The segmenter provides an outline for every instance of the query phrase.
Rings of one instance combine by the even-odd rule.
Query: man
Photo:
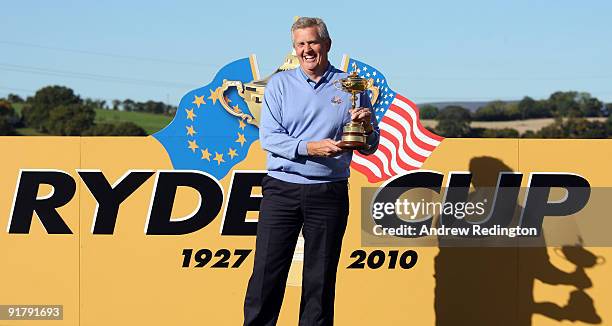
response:
[[[366,155],[374,152],[378,146],[379,132],[375,119],[371,113],[369,99],[360,95],[360,107],[349,114],[351,104],[350,95],[336,88],[332,82],[348,75],[330,65],[328,58],[331,42],[325,23],[319,18],[301,17],[291,27],[293,45],[300,64],[297,69],[277,73],[269,81],[265,90],[260,127],[260,139],[263,149],[267,151],[267,167],[269,172],[262,182],[263,195],[258,224],[254,266],[247,290],[244,309],[245,325],[276,325],[284,294],[287,277],[300,228],[305,239],[302,292],[300,310],[300,325],[333,325],[336,272],[348,215],[348,179],[352,152],[339,148],[343,125],[350,121],[365,122],[369,148],[359,151]]]

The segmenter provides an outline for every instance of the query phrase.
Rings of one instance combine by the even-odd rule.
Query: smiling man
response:
[[[369,99],[365,96],[359,98],[360,107],[349,113],[351,105],[350,95],[337,89],[332,83],[348,74],[330,65],[327,57],[332,43],[325,24],[320,18],[301,17],[291,27],[292,43],[301,66],[296,69],[277,73],[269,81],[265,90],[260,127],[260,139],[262,147],[267,152],[267,174],[262,183],[263,195],[258,223],[254,267],[248,286],[244,305],[245,325],[275,325],[281,308],[288,274],[297,239],[301,228],[305,240],[303,277],[299,325],[333,325],[336,274],[349,210],[348,181],[352,152],[338,147],[344,125],[350,121],[361,122],[366,126],[368,148],[359,151],[367,156],[375,151],[379,140],[379,129],[371,112]]]

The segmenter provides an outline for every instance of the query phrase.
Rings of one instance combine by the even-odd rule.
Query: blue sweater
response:
[[[353,152],[348,151],[334,157],[312,157],[307,154],[307,142],[328,138],[341,140],[343,126],[350,121],[351,95],[339,90],[332,84],[335,80],[346,77],[347,73],[330,66],[319,82],[311,81],[303,71],[299,68],[274,74],[268,82],[265,91],[259,130],[262,148],[267,151],[267,167],[269,176],[288,182],[304,184],[337,181],[348,179],[350,172],[349,168]],[[367,151],[360,151],[364,154],[371,154],[377,149],[379,138],[379,130],[374,113],[371,114],[374,132],[367,137],[367,143],[372,147]],[[370,100],[365,96],[358,96],[357,106],[371,108]]]

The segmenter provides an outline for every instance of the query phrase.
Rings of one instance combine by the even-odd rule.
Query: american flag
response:
[[[380,71],[360,61],[344,56],[343,61],[343,69],[349,72],[356,71],[362,77],[373,80],[374,86],[378,87],[379,93],[376,101],[373,105],[373,110],[380,128],[380,142],[377,150],[374,154],[366,156],[354,151],[351,167],[366,176],[369,182],[373,183],[383,181],[395,176],[400,175],[412,170],[419,169],[425,161],[444,138],[429,131],[422,126],[419,119],[419,110],[416,104],[405,97],[396,93],[388,87],[387,80]],[[368,90],[367,95],[372,99],[375,94]]]

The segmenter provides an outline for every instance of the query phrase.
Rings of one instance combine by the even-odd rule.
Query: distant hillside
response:
[[[150,135],[160,130],[169,124],[173,118],[173,117],[160,114],[156,114],[143,112],[133,112],[119,111],[97,108],[99,109],[95,109],[96,114],[95,123],[106,123],[117,124],[121,122],[132,122],[141,127]],[[47,135],[30,128],[18,128],[17,131],[22,135],[32,136]],[[20,115],[24,105],[20,103],[18,104],[12,104],[15,111]]]
[[[110,123],[114,124],[122,122],[132,122],[142,127],[150,135],[160,130],[166,126],[172,121],[173,117],[160,114],[156,114],[143,112],[134,112],[118,111],[106,109],[95,109],[96,113],[95,123]]]
[[[492,101],[470,101],[466,102],[439,102],[419,103],[418,105],[419,107],[427,104],[435,106],[439,109],[443,109],[447,106],[455,105],[463,107],[471,111],[475,111],[479,108],[486,105],[487,104]],[[519,101],[503,101],[509,103],[517,102]]]

